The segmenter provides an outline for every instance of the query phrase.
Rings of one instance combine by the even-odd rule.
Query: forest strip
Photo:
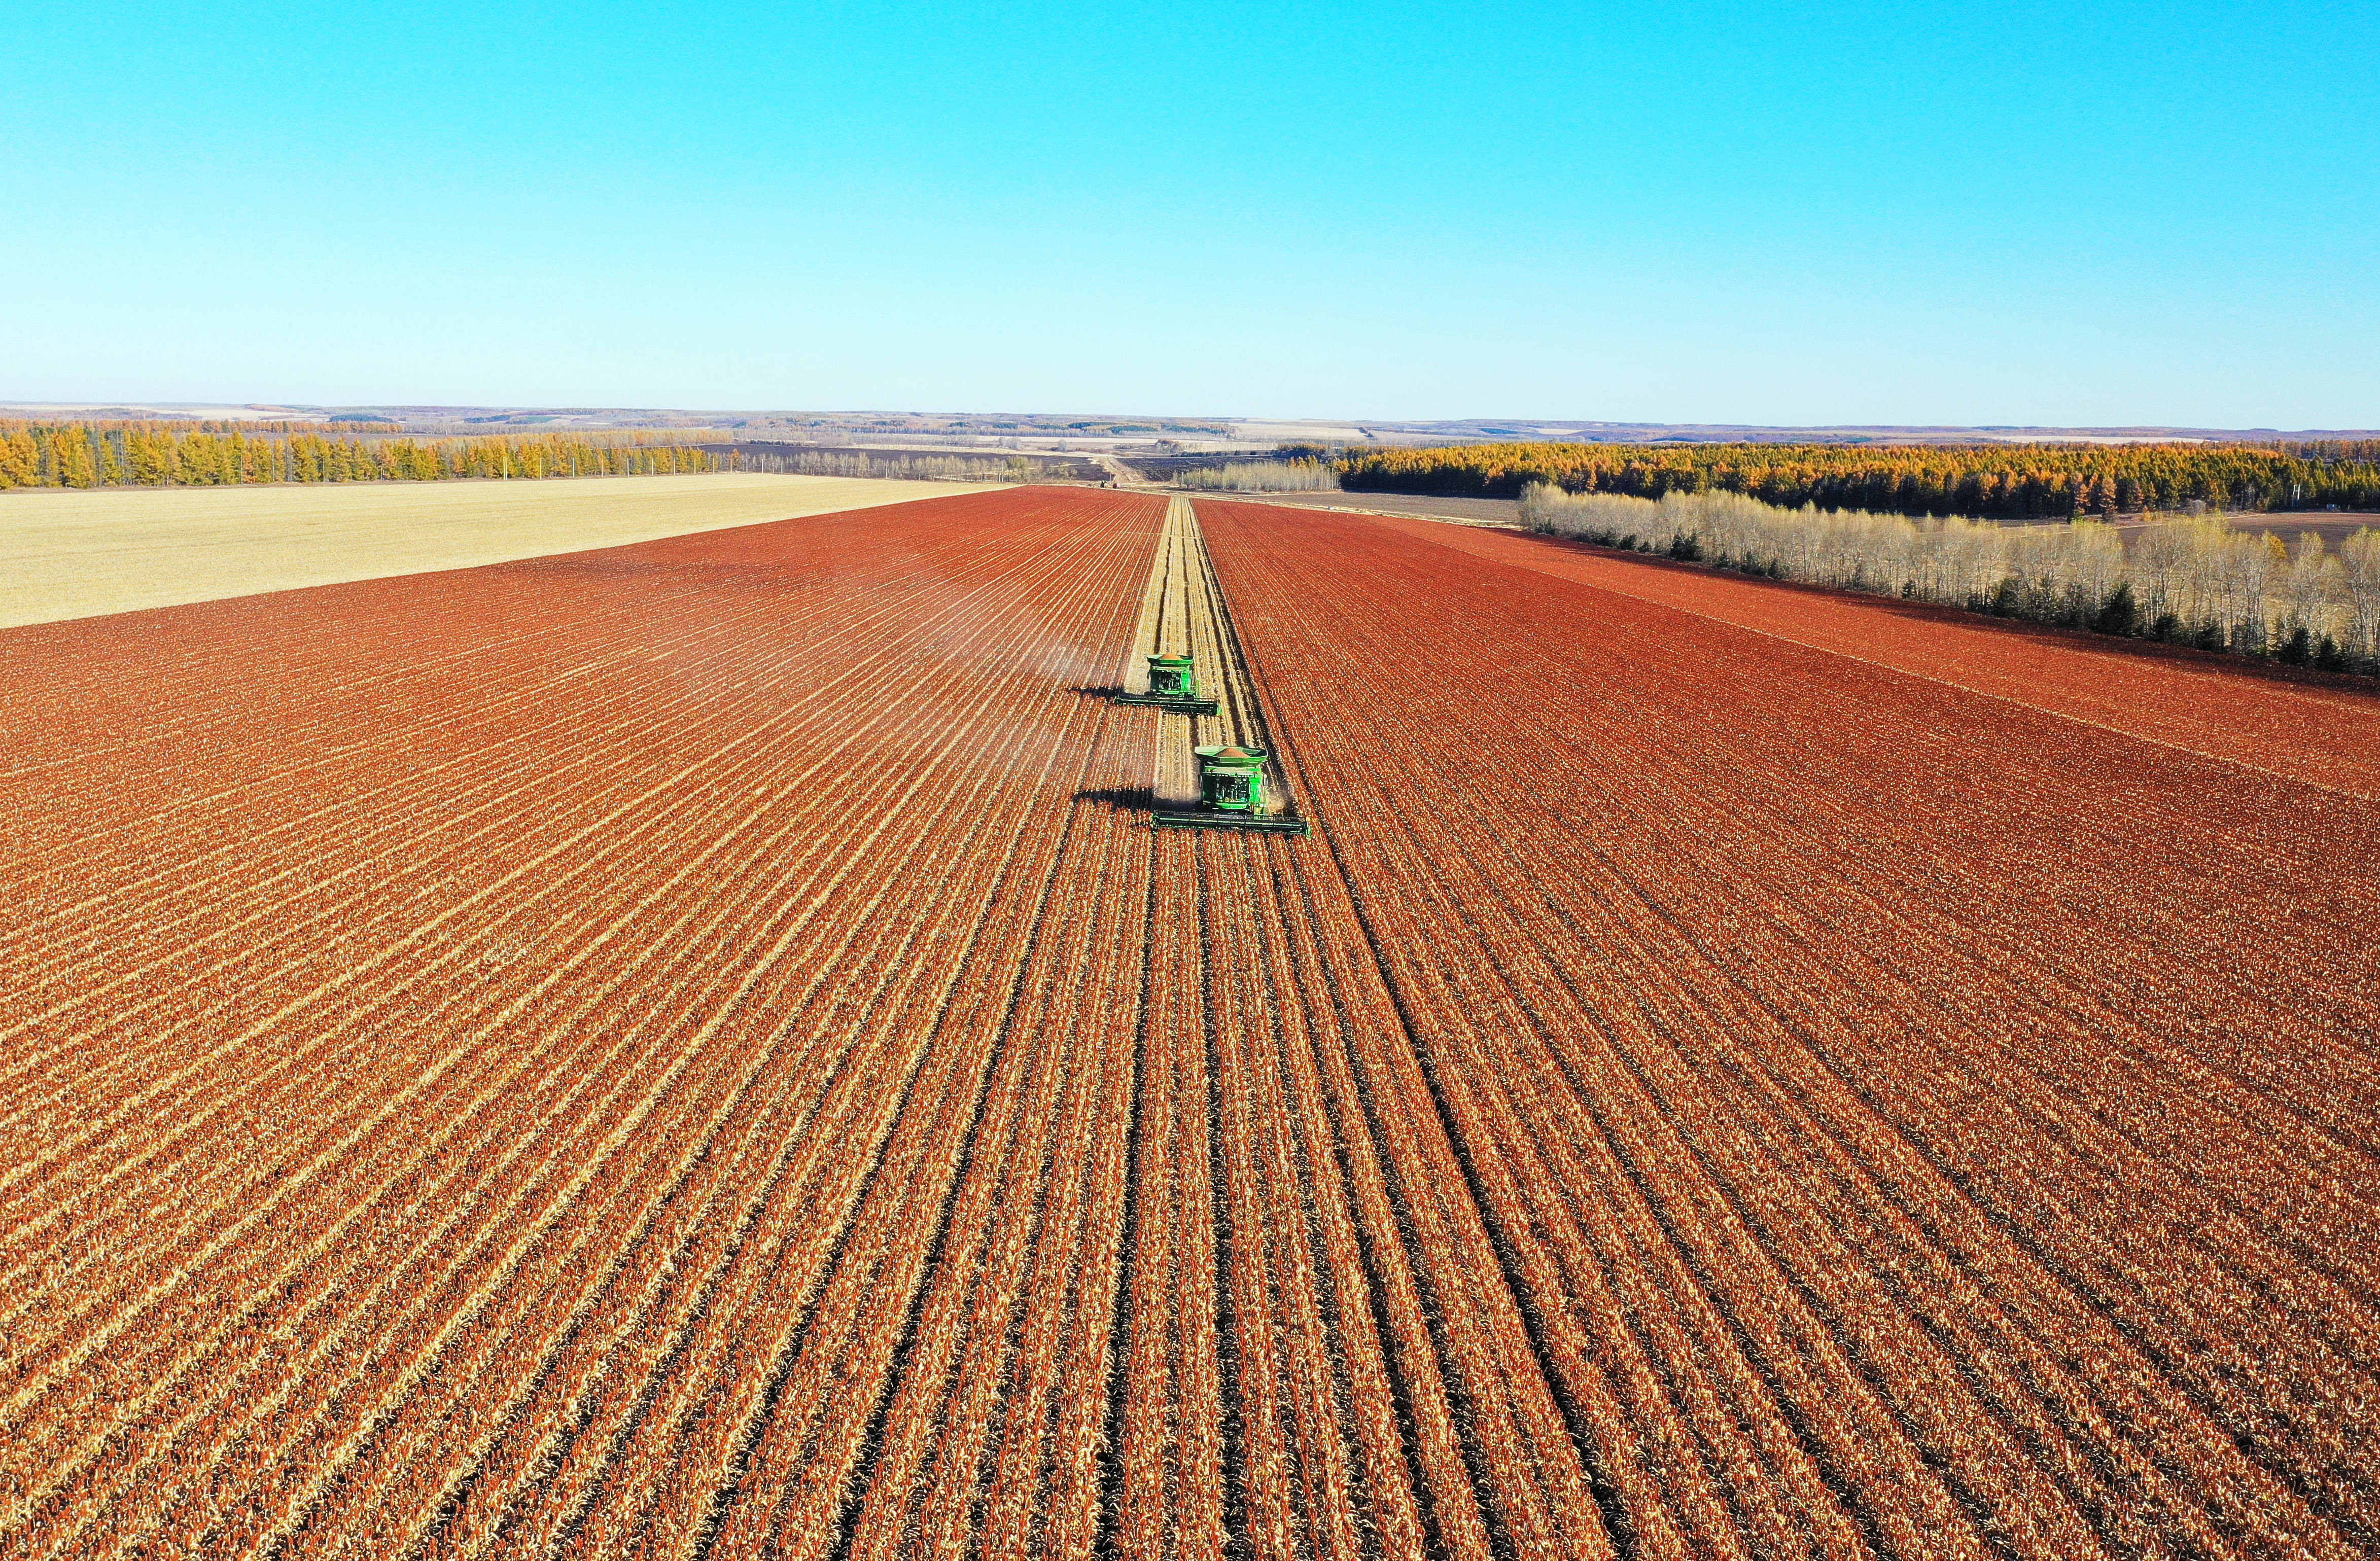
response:
[[[1674,491],[1730,490],[1780,506],[2035,519],[2201,508],[2273,511],[2372,508],[2380,502],[2380,441],[2348,439],[2243,443],[2040,443],[1981,446],[1702,443],[1661,446],[1541,442],[1349,450],[1335,462],[1345,490],[1516,496],[1532,482],[1547,482],[1572,493],[1611,493],[1654,498]]]

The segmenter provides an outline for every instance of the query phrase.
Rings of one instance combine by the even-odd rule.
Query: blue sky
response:
[[[1397,417],[1482,416],[1692,421],[2380,427],[2380,6],[1962,3],[1926,6],[568,5],[11,6],[0,125],[0,397],[1043,410]]]

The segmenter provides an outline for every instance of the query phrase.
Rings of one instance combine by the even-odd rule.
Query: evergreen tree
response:
[[[2098,634],[2113,635],[2130,635],[2135,632],[2139,614],[2131,582],[2127,580],[2119,583],[2107,596],[2094,617],[2091,626]]]

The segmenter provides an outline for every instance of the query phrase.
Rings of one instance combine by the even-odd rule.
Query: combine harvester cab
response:
[[[1152,706],[1179,714],[1210,716],[1218,714],[1218,701],[1200,696],[1195,654],[1152,654],[1146,657],[1148,689],[1146,693],[1128,692],[1119,696],[1119,703]]]

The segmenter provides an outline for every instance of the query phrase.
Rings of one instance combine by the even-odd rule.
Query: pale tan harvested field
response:
[[[705,474],[526,480],[17,493],[0,497],[0,626],[60,621],[299,587],[488,564],[765,522],[976,491],[988,485],[754,474]]]

